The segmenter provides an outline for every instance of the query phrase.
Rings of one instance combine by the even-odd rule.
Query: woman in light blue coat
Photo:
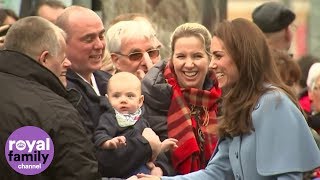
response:
[[[221,22],[214,32],[211,44],[212,60],[210,66],[214,71],[219,82],[219,86],[223,88],[222,115],[216,130],[220,137],[219,144],[206,169],[185,175],[170,177],[159,177],[143,175],[137,175],[142,179],[187,180],[230,180],[234,179],[253,180],[301,180],[304,172],[312,170],[320,166],[320,152],[313,138],[293,92],[281,80],[274,61],[271,56],[270,50],[263,34],[255,24],[243,18]]]

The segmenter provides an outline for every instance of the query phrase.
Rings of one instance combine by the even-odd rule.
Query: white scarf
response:
[[[116,109],[115,111],[116,115],[116,119],[120,127],[124,127],[133,126],[139,119],[141,115],[141,108],[139,108],[136,112],[127,114],[123,114],[119,113]]]

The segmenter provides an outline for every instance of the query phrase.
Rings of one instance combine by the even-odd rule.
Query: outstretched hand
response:
[[[145,180],[160,180],[162,179],[158,176],[151,175],[141,174],[137,174],[138,179]]]
[[[103,149],[115,149],[126,146],[126,138],[123,136],[119,136],[115,137],[109,140],[105,141],[102,145]]]
[[[177,143],[178,141],[178,140],[173,138],[167,138],[169,139],[165,139],[161,144],[161,152],[166,152],[170,150],[172,150],[178,147]]]

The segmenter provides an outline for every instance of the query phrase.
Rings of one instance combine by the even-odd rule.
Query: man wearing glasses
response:
[[[132,20],[130,21],[121,21],[111,26],[108,30],[106,36],[107,47],[110,53],[110,57],[116,69],[116,72],[129,72],[134,74],[141,80],[145,75],[153,66],[156,63],[160,60],[160,50],[162,43],[157,39],[155,31],[149,21],[143,20]],[[154,173],[163,173],[157,165],[149,168]],[[126,155],[122,155],[122,159],[126,159],[123,157]],[[163,157],[164,153],[159,156]],[[133,158],[132,154],[130,157]]]
[[[106,38],[108,49],[110,53],[111,59],[117,71],[122,71],[134,73],[138,78],[142,79],[144,76],[153,65],[160,60],[160,52],[161,44],[157,38],[155,32],[150,23],[143,21],[134,21],[121,21],[111,26],[107,32],[107,36]]]

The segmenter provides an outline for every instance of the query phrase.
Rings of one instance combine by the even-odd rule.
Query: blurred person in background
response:
[[[302,75],[297,88],[299,92],[298,94],[299,102],[302,108],[305,112],[306,114],[310,115],[311,113],[311,102],[308,94],[307,79],[310,67],[315,63],[320,62],[320,60],[319,58],[312,55],[305,55],[298,59],[298,64],[300,68],[301,72]]]
[[[19,19],[18,15],[12,10],[10,9],[0,9],[0,23],[1,27],[3,25],[11,25]]]
[[[284,51],[288,52],[290,48],[292,42],[294,29],[295,27],[293,23],[296,17],[295,13],[283,4],[281,2],[277,2],[269,1],[255,8],[252,14],[252,19],[255,24],[263,31],[266,36],[268,43],[271,47],[271,49],[275,49]]]
[[[309,72],[308,73],[307,84],[309,97],[311,102],[311,113],[309,119],[309,125],[320,133],[320,63],[314,63],[310,68]]]
[[[311,111],[308,115],[308,122],[309,126],[315,130],[316,130],[318,136],[319,136],[320,130],[320,62],[315,62],[317,63],[312,64],[310,68],[309,69],[307,78],[306,83],[307,85],[308,95],[310,103],[310,107]],[[319,168],[309,175],[309,177],[315,177],[313,176],[320,178],[320,168]],[[316,137],[315,134],[314,137]]]
[[[3,44],[5,37],[6,34],[11,25],[16,22],[19,18],[13,10],[9,9],[0,9],[0,49],[2,49]]]
[[[56,20],[58,16],[60,16],[66,7],[63,2],[56,0],[42,0],[36,5],[35,9],[31,13],[32,16],[39,16],[44,18],[54,23],[55,23]]]
[[[300,81],[301,73],[300,67],[299,66],[297,62],[293,60],[291,56],[287,53],[286,52],[275,49],[271,50],[271,52],[272,55],[275,60],[278,70],[282,79],[285,83],[287,85],[292,88],[292,89],[297,95],[299,92],[298,88],[297,90],[296,88]]]

